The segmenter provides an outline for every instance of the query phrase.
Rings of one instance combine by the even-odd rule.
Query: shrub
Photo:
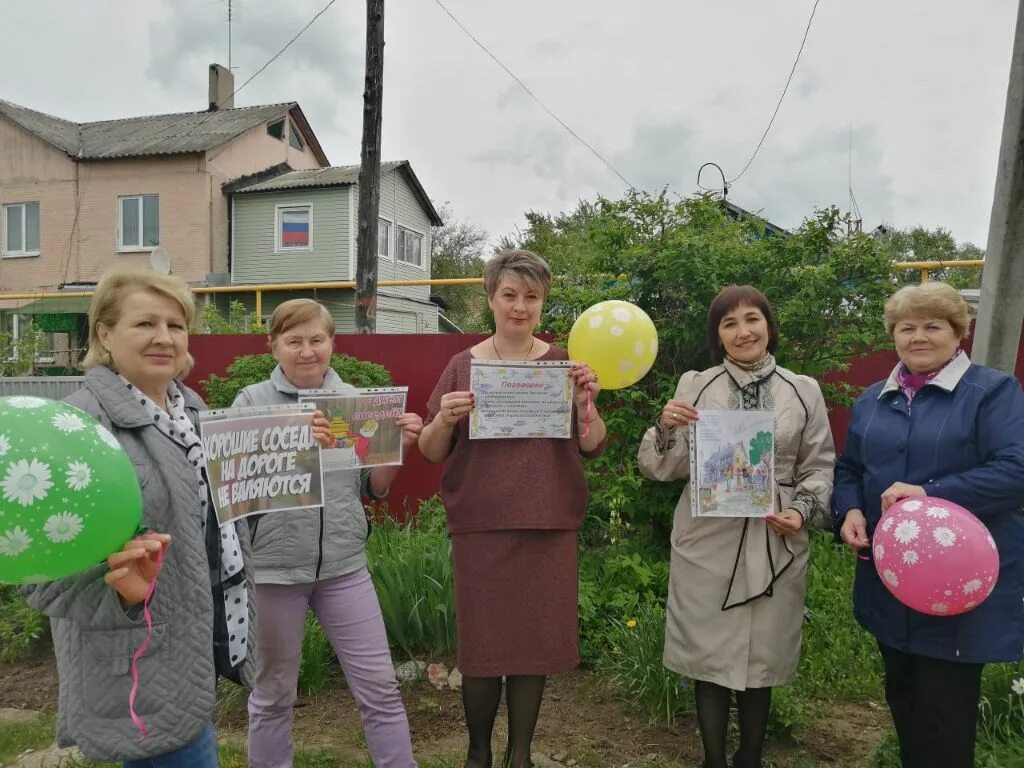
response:
[[[454,651],[456,643],[455,606],[450,541],[444,529],[444,508],[436,497],[421,503],[416,520],[401,525],[388,516],[375,528],[367,543],[367,557],[391,644],[411,658],[418,653],[434,654]]]
[[[34,642],[48,632],[48,623],[46,617],[29,606],[13,586],[0,585],[0,662],[7,663],[22,659],[29,653]]]
[[[239,391],[246,386],[268,380],[277,363],[271,353],[239,356],[227,369],[227,376],[223,377],[213,374],[201,383],[207,395],[206,401],[210,408],[221,408],[230,407]],[[344,381],[358,387],[370,387],[387,386],[392,384],[391,374],[385,367],[375,363],[360,360],[346,354],[331,354],[330,365]]]

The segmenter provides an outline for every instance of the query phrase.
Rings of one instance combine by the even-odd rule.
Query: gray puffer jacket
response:
[[[105,367],[95,367],[87,374],[84,387],[67,398],[67,402],[95,417],[115,435],[135,466],[143,497],[143,524],[153,531],[171,534],[172,538],[150,607],[154,625],[151,644],[139,662],[139,688],[134,707],[149,731],[143,740],[129,714],[130,660],[147,635],[140,608],[122,609],[117,593],[103,582],[108,569],[105,563],[66,579],[21,588],[30,605],[50,616],[59,676],[58,741],[61,746],[77,744],[85,755],[95,761],[137,760],[171,752],[194,740],[212,716],[215,702],[216,677],[213,654],[213,609],[209,563],[205,543],[196,474],[183,449],[160,432],[117,375]],[[254,669],[255,600],[249,599],[248,656],[240,672],[247,685]],[[253,584],[246,525],[235,524],[246,561],[245,574],[251,590]],[[192,421],[205,406],[196,394],[180,384]]]
[[[284,585],[305,584],[349,574],[366,566],[365,544],[368,533],[368,524],[361,497],[374,498],[368,484],[369,470],[343,470],[323,473],[325,506],[249,517],[256,583]],[[236,397],[233,407],[297,403],[298,391],[278,365],[267,381],[245,387]],[[333,369],[328,369],[322,388],[345,394],[355,394],[356,388],[344,382]]]

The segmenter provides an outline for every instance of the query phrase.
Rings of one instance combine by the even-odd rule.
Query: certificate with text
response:
[[[474,359],[471,363],[470,387],[475,397],[475,406],[470,414],[469,435],[471,439],[535,438],[570,438],[572,433],[572,399],[573,387],[570,375],[571,361],[507,361]]]

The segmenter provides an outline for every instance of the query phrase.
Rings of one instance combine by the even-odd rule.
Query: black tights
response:
[[[545,676],[507,676],[505,683],[508,718],[508,741],[502,768],[531,768],[530,749],[534,734],[546,680]],[[463,677],[462,695],[469,737],[469,747],[465,768],[492,768],[491,738],[494,723],[501,697],[502,677]]]
[[[710,682],[695,681],[695,695],[698,723],[705,755],[704,768],[728,768],[726,748],[730,703],[732,690]],[[733,759],[733,768],[761,768],[761,759],[770,708],[772,688],[750,688],[736,693],[740,735],[740,745]]]

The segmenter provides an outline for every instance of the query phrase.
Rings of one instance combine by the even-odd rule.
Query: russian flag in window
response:
[[[284,247],[309,247],[309,214],[308,210],[299,210],[295,211],[281,211],[281,242]]]

